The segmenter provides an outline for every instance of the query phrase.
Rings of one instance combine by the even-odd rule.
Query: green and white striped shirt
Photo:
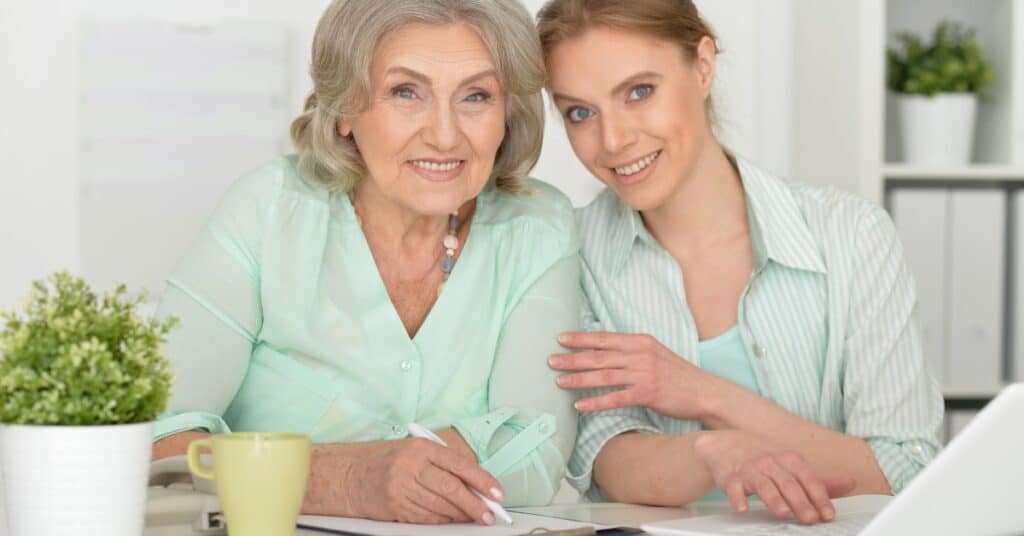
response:
[[[741,160],[737,160],[748,207],[749,225],[755,269],[739,303],[738,324],[761,394],[786,410],[810,421],[866,440],[894,492],[901,490],[939,451],[937,432],[942,420],[943,406],[940,390],[923,357],[915,309],[917,296],[893,224],[884,210],[839,190],[784,182]],[[587,329],[650,334],[681,357],[700,365],[698,332],[686,299],[682,273],[677,263],[646,230],[638,214],[607,189],[588,206],[576,212],[582,238],[583,289],[591,310]],[[700,422],[671,419],[644,408],[624,408],[581,415],[579,436],[569,466],[569,481],[591,500],[603,499],[592,479],[593,461],[604,444],[615,435],[632,430],[678,435],[702,429]]]

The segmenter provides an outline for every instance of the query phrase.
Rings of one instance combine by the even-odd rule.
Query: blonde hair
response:
[[[383,36],[407,23],[417,22],[441,25],[462,22],[473,27],[486,45],[495,64],[501,86],[508,93],[505,136],[497,151],[491,178],[499,189],[511,192],[523,191],[526,175],[539,159],[543,133],[543,113],[541,92],[545,79],[543,57],[532,19],[522,4],[515,0],[336,0],[324,11],[313,38],[311,73],[314,89],[305,104],[305,111],[291,123],[290,134],[298,153],[298,165],[303,177],[336,191],[349,191],[368,173],[364,162],[352,138],[339,135],[336,126],[338,118],[355,116],[369,108],[370,66],[376,48]]]
[[[711,27],[701,16],[692,0],[549,0],[538,13],[538,30],[545,61],[558,43],[579,36],[593,26],[599,26],[644,34],[677,44],[687,61],[696,60],[701,39],[708,36],[715,44],[715,53],[719,52],[717,39]],[[709,121],[714,122],[713,104],[709,95],[706,105]]]

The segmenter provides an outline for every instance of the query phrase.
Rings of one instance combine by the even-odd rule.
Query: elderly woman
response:
[[[291,131],[299,155],[280,158],[242,178],[230,189],[172,277],[159,312],[182,320],[166,346],[177,375],[169,414],[158,423],[154,458],[183,453],[188,442],[204,433],[245,430],[291,431],[310,435],[316,443],[303,512],[424,523],[475,521],[491,525],[494,516],[468,488],[475,488],[509,505],[546,504],[559,486],[576,432],[570,394],[558,391],[546,362],[559,332],[579,328],[577,244],[570,205],[562,193],[524,177],[539,157],[542,132],[543,61],[530,16],[519,3],[476,0],[337,0],[328,7],[317,28],[312,51],[313,93]],[[407,437],[407,425],[414,422],[438,431],[449,448]]]

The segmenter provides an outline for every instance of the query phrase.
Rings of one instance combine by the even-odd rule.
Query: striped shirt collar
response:
[[[736,157],[734,160],[740,175],[747,204],[750,235],[756,269],[762,269],[769,260],[796,269],[821,273],[827,273],[820,251],[787,184],[772,177],[743,159]],[[620,246],[607,248],[607,265],[614,273],[618,273],[638,240],[646,244],[661,247],[645,227],[638,212],[630,208],[610,190],[604,193],[615,197],[614,208],[608,222],[612,227],[609,231],[608,238],[611,244]]]

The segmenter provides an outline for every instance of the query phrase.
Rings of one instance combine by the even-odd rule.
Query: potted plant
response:
[[[46,280],[34,282],[21,312],[0,312],[0,450],[10,536],[66,535],[85,536],[139,536],[143,529],[147,481],[152,442],[152,421],[166,408],[172,379],[169,365],[162,353],[162,341],[176,321],[145,319],[135,310],[146,296],[129,296],[123,285],[99,298],[82,279],[60,271]]]
[[[888,87],[897,94],[898,115],[901,129],[901,144],[904,161],[915,164],[948,165],[962,165],[970,162],[978,98],[993,84],[993,71],[973,33],[950,21],[943,21],[935,28],[931,44],[925,44],[920,37],[909,33],[900,33],[897,37],[900,47],[888,49]]]

